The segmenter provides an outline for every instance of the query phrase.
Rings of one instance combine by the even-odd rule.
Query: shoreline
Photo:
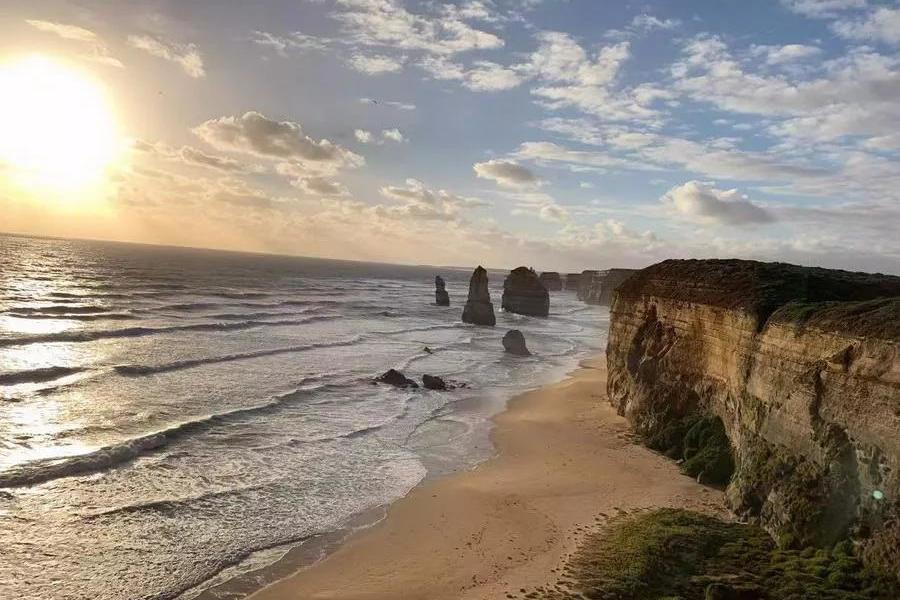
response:
[[[560,381],[516,396],[492,420],[491,440],[495,455],[471,469],[425,481],[386,508],[384,517],[337,540],[321,560],[292,551],[268,567],[211,588],[217,598],[243,597],[255,587],[251,600],[283,600],[301,598],[369,599],[384,598],[518,598],[519,590],[552,584],[569,553],[573,552],[590,525],[608,515],[651,507],[676,506],[724,517],[721,491],[698,484],[680,473],[675,463],[633,442],[626,421],[605,401],[605,354],[584,361]]]

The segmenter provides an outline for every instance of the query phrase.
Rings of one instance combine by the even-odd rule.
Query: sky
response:
[[[642,267],[666,258],[737,257],[900,274],[900,2],[870,0],[700,0],[633,2],[590,0],[460,0],[453,2],[401,0],[119,0],[5,0],[0,18],[0,131],[13,132],[0,141],[0,231],[418,264],[512,266],[527,264],[542,270],[579,271],[587,268]]]

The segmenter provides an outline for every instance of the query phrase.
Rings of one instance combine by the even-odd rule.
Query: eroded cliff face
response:
[[[900,576],[900,283],[900,278],[740,261],[667,261],[645,269],[620,286],[612,310],[607,354],[609,399],[647,439],[690,414],[715,415],[722,420],[732,448],[735,470],[727,489],[727,501],[736,514],[759,521],[781,544],[828,544],[848,536],[858,540],[861,554],[871,564]]]

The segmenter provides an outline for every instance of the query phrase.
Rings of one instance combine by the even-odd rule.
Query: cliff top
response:
[[[850,302],[854,304],[879,298],[900,296],[900,277],[786,264],[733,259],[667,260],[637,272],[618,287],[618,296],[634,298],[647,295],[748,311],[756,315],[763,322],[779,308],[792,302],[808,304]],[[785,321],[790,314],[799,319],[802,314],[811,326],[814,322],[834,326],[851,314],[857,315],[857,321],[877,318],[869,314],[868,308],[857,314],[851,306],[840,309],[833,305],[822,306],[810,311],[785,310],[780,318]],[[840,318],[841,310],[849,312]],[[869,327],[863,323],[856,323],[860,326]]]
[[[900,295],[895,297],[856,302],[826,302],[816,303],[792,302],[778,309],[770,318],[770,322],[792,323],[802,327],[810,327],[826,331],[840,331],[863,337],[874,337],[884,339],[900,340]]]

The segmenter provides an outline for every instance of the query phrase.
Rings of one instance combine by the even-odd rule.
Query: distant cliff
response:
[[[588,270],[583,271],[578,281],[577,298],[589,304],[595,304],[608,306],[612,304],[614,292],[626,279],[637,271],[633,269],[622,269],[615,268],[599,271]]]
[[[627,279],[618,289],[612,312],[607,354],[609,399],[651,445],[695,464],[697,440],[714,437],[717,426],[727,436],[724,459],[711,449],[718,466],[696,466],[691,474],[723,474],[728,482],[727,501],[735,513],[758,521],[783,545],[828,544],[849,536],[858,542],[861,556],[870,564],[897,577],[900,570],[900,283],[897,277],[735,260],[671,261],[655,264]]]

